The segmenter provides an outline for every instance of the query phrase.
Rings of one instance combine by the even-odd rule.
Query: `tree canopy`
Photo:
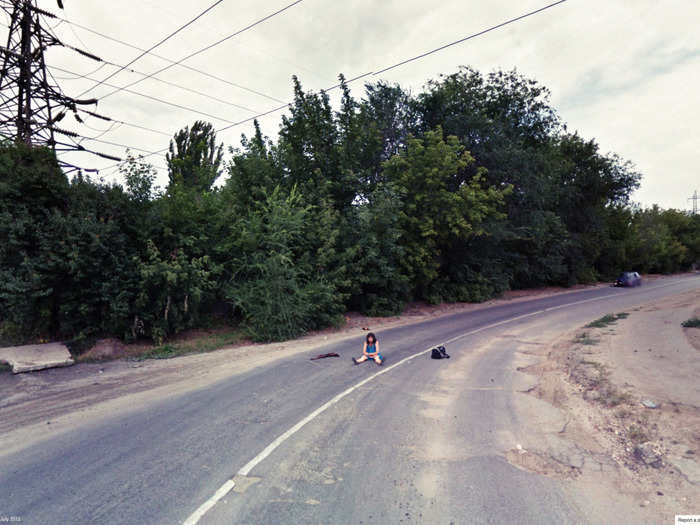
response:
[[[700,216],[677,210],[642,209],[630,201],[642,178],[631,163],[602,151],[596,142],[569,131],[549,102],[547,88],[515,71],[482,74],[468,67],[453,73],[428,82],[419,94],[382,82],[366,85],[363,98],[354,98],[341,75],[337,108],[326,93],[305,91],[297,78],[292,79],[294,98],[275,139],[264,137],[256,121],[252,137],[244,136],[226,161],[212,124],[200,120],[174,134],[168,153],[169,183],[163,192],[154,187],[155,171],[145,160],[131,157],[121,166],[125,186],[78,176],[68,181],[50,150],[0,143],[0,340],[14,342],[53,338],[78,341],[108,334],[130,340],[146,337],[160,342],[185,329],[204,326],[218,320],[240,324],[254,340],[279,340],[341,322],[343,313],[354,308],[371,315],[396,315],[409,301],[483,301],[512,288],[573,284],[611,278],[621,271],[677,272],[700,262]]]

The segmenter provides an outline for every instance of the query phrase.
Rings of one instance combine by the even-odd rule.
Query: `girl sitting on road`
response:
[[[383,356],[379,352],[379,343],[374,334],[369,332],[363,345],[363,354],[359,359],[352,358],[353,363],[356,365],[372,358],[378,365],[382,365],[384,360]]]

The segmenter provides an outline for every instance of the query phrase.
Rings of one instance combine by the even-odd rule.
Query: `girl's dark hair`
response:
[[[376,344],[377,341],[377,339],[375,335],[375,334],[370,332],[370,333],[367,334],[366,338],[366,342],[369,343],[370,341],[369,342],[370,336]]]

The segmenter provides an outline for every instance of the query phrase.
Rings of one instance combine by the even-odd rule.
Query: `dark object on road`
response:
[[[687,328],[700,328],[700,317],[693,317],[681,323],[681,326]]]
[[[324,354],[321,354],[313,358],[310,358],[310,360],[315,360],[330,357],[340,357],[339,354],[335,353],[328,353]]]
[[[446,352],[446,350],[444,346],[439,346],[437,347],[432,349],[431,352],[431,358],[433,359],[437,359],[450,358],[450,357]]]
[[[630,287],[641,286],[642,282],[642,279],[639,273],[635,272],[623,272],[616,280],[614,283],[614,286],[619,287]]]

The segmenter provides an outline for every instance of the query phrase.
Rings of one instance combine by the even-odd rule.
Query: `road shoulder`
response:
[[[605,287],[601,284],[593,286],[580,286],[573,289],[554,288],[509,292],[502,298],[479,303],[446,304],[430,307],[424,305],[410,308],[401,316],[385,318],[350,318],[346,327],[339,330],[326,330],[291,341],[267,344],[243,344],[206,353],[188,355],[169,359],[137,361],[125,359],[92,363],[79,363],[69,368],[46,370],[29,374],[14,375],[0,372],[0,455],[10,453],[84,424],[96,423],[105,418],[124,413],[173,396],[193,391],[262,366],[268,366],[277,361],[305,353],[311,355],[330,345],[356,340],[361,341],[368,329],[381,330],[410,325],[446,316],[507,304],[519,303],[565,293],[572,293]]]
[[[676,514],[697,514],[697,492],[700,485],[700,408],[700,350],[695,345],[695,333],[681,327],[683,321],[697,314],[700,291],[694,290],[612,315],[567,334],[551,345],[527,350],[531,363],[520,366],[518,370],[534,377],[537,383],[527,390],[529,395],[558,409],[564,422],[561,428],[541,431],[533,427],[528,443],[524,443],[521,450],[511,450],[507,456],[511,463],[521,468],[549,476],[572,480],[594,491],[603,487],[636,504],[649,522],[668,522]]]

